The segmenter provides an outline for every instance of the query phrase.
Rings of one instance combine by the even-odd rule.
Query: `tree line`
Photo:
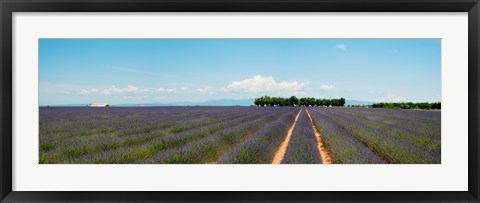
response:
[[[263,96],[259,98],[255,98],[254,103],[257,106],[307,106],[326,107],[330,106],[335,107],[340,107],[345,105],[345,98],[335,99],[317,99],[312,97],[298,98],[294,96],[292,96],[288,98],[278,97]]]
[[[429,102],[420,102],[416,103],[410,102],[402,102],[400,103],[396,102],[392,102],[386,103],[382,102],[380,103],[372,104],[371,107],[374,108],[390,108],[409,109],[424,109],[428,110],[437,109],[441,109],[441,102],[427,103]]]

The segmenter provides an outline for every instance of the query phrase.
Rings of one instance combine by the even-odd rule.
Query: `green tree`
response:
[[[277,97],[273,97],[266,95],[259,98],[254,98],[254,105],[257,106],[272,106],[270,107],[277,106],[308,106],[306,107],[313,106],[320,106],[318,107],[325,106],[327,107],[331,106],[335,107],[340,106],[345,106],[345,98],[341,97],[340,99],[327,99],[323,98],[323,99],[311,97],[297,98],[296,96],[292,96],[288,98]],[[419,108],[432,109],[436,108],[440,108],[440,103],[436,104],[437,103],[428,104],[430,103],[418,103],[410,105],[407,105],[407,103],[377,103],[372,105],[372,107],[377,108],[406,108],[411,107],[415,105]],[[355,105],[351,105],[351,107],[355,107]]]
[[[289,102],[291,106],[295,106],[299,105],[299,99],[297,97],[293,96],[292,95],[289,99]]]
[[[262,106],[262,107],[266,105],[265,99],[262,95],[262,97],[258,98],[255,99],[254,104],[258,106]]]
[[[261,104],[260,100],[262,99],[260,98],[255,98],[254,103],[256,106],[260,106]]]
[[[337,99],[331,99],[331,106],[335,107],[339,106],[339,100]]]
[[[342,107],[344,106],[346,101],[345,102],[345,98],[341,97],[339,100],[339,106],[343,106]]]
[[[299,102],[299,106],[307,106],[308,102],[307,104],[307,99],[305,98],[300,98]]]
[[[331,105],[331,101],[328,99],[323,99],[323,104],[324,106],[329,107]]]
[[[315,105],[320,107],[323,106],[323,100],[321,99],[316,99],[315,103],[317,104]]]
[[[266,106],[273,106],[274,105],[271,97],[269,96],[265,96],[265,102]]]
[[[312,97],[308,97],[307,100],[307,106],[312,106],[312,107],[316,105],[316,99]]]

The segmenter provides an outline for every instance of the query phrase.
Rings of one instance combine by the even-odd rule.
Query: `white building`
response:
[[[111,105],[104,103],[93,103],[88,105],[90,107],[108,107]]]

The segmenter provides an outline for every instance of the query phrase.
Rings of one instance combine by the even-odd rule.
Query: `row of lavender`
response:
[[[355,164],[356,163],[390,163],[413,164],[436,164],[441,162],[441,111],[435,111],[404,110],[394,109],[373,109],[351,108],[308,108],[318,129],[323,137],[325,143],[332,155],[335,163]]]
[[[242,158],[241,163],[270,163],[276,149],[285,136],[289,126],[293,123],[294,117],[300,108],[266,108],[244,107],[148,107],[88,108],[84,107],[74,108],[40,108],[40,163],[208,163],[212,162],[227,163],[234,163]],[[248,160],[247,152],[255,159]]]
[[[281,163],[288,164],[318,164],[322,163],[320,153],[317,147],[318,143],[315,136],[312,124],[306,112],[307,111],[302,111],[292,133],[292,136],[284,158]]]

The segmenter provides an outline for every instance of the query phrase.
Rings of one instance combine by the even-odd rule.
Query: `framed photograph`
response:
[[[479,202],[478,135],[479,0],[358,1],[348,0],[335,1],[311,0],[298,2],[289,0],[179,1],[155,0],[138,2],[127,0],[102,1],[0,1],[1,21],[1,75],[0,198],[2,202],[42,202],[65,201],[96,202],[173,202],[296,202],[300,201],[329,202],[363,201],[406,202],[431,201]]]

